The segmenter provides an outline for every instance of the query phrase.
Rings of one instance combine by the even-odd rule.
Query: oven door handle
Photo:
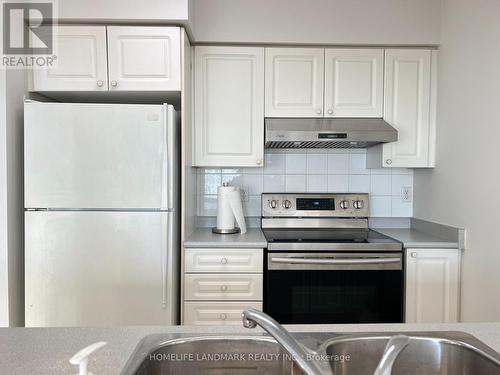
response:
[[[389,258],[391,257],[383,258],[348,258],[342,259],[320,258],[304,258],[282,257],[272,257],[271,260],[272,263],[288,264],[325,264],[329,265],[356,264],[379,264],[400,263],[402,258],[395,258],[397,257]]]

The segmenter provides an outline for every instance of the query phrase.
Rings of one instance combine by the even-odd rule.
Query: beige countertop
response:
[[[77,373],[76,368],[68,363],[69,358],[83,347],[98,341],[105,341],[109,344],[92,355],[89,361],[89,369],[95,375],[108,375],[119,374],[129,357],[140,340],[147,335],[155,333],[176,333],[194,335],[257,335],[263,332],[259,329],[249,330],[239,326],[167,326],[163,327],[127,327],[105,328],[0,328],[0,374],[21,375],[41,375],[72,374]],[[343,325],[295,325],[285,326],[292,332],[318,332],[323,333],[398,331],[461,331],[471,334],[496,351],[500,352],[500,323],[459,323],[455,324],[397,324]]]

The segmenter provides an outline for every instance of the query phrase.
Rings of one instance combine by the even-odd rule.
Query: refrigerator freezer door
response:
[[[109,326],[140,325],[171,325],[177,323],[178,297],[178,244],[176,232],[174,212],[95,212],[39,211],[25,213],[26,242],[25,261],[25,326]]]
[[[173,179],[175,156],[172,148],[175,143],[172,118],[173,107],[166,105],[144,105],[26,102],[25,110],[25,208],[127,209],[172,209],[173,200],[168,195],[173,193],[169,186],[175,183]]]

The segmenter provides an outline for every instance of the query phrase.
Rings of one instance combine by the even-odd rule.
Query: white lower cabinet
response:
[[[263,253],[262,249],[226,248],[187,248],[185,252],[185,272],[188,273],[253,273],[262,273],[263,267]]]
[[[242,311],[248,308],[254,308],[262,311],[262,302],[217,302],[184,302],[184,325],[242,325],[241,317]]]
[[[183,325],[222,325],[241,324],[241,312],[250,307],[262,310],[263,290],[263,249],[253,248],[186,248],[184,258],[183,295]]]
[[[185,300],[262,300],[262,291],[263,285],[262,274],[185,274]]]
[[[459,318],[460,269],[461,250],[456,249],[410,249],[406,250],[406,323],[450,323],[457,322]]]

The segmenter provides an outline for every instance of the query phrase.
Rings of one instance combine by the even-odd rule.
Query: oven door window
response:
[[[403,322],[403,270],[268,270],[266,285],[265,311],[281,324],[315,324],[356,323],[396,323]]]

